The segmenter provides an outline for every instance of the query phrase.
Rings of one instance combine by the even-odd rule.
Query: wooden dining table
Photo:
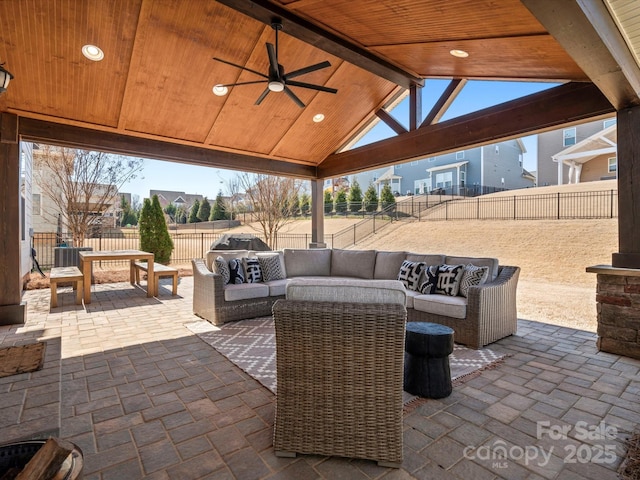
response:
[[[148,264],[147,297],[152,297],[155,290],[154,257],[153,253],[137,250],[110,250],[106,251],[79,251],[80,264],[80,268],[83,274],[83,293],[85,305],[91,303],[92,263],[98,261],[108,261],[129,260],[130,264],[130,281],[133,286],[135,283],[135,269],[134,265],[137,260],[146,260]]]

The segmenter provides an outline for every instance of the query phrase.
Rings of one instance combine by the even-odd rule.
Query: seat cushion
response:
[[[414,304],[413,302],[414,298],[420,295],[421,295],[421,293],[416,291],[410,290],[405,290],[406,296],[406,308],[414,308]]]
[[[284,249],[285,270],[288,278],[303,276],[330,276],[332,249]]]
[[[348,303],[380,303],[406,305],[406,297],[405,290],[401,282],[394,280],[372,280],[341,278],[334,277],[332,278],[321,278],[311,279],[295,278],[290,280],[286,288],[286,299],[291,300]]]
[[[281,279],[279,280],[272,280],[264,283],[269,287],[269,296],[281,296],[285,295],[286,290],[286,286],[290,280],[286,279]]]
[[[331,256],[331,276],[352,277],[367,279],[373,279],[376,256],[376,250],[349,250],[333,249]]]
[[[467,304],[467,299],[459,296],[451,296],[439,294],[432,294],[430,295],[418,295],[413,298],[413,308],[416,310],[439,315],[462,319],[466,318]]]
[[[406,252],[396,252],[380,251],[376,253],[374,272],[373,279],[384,279],[393,280],[397,278],[401,266],[406,256]]]
[[[269,297],[269,286],[263,283],[244,283],[242,284],[231,284],[224,287],[224,296],[226,301],[233,301],[242,300],[265,297]]]

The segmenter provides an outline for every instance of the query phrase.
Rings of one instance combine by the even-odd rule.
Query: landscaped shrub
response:
[[[140,250],[153,253],[155,262],[165,264],[169,264],[174,245],[168,231],[163,211],[156,194],[151,200],[145,198],[139,221],[140,245]]]

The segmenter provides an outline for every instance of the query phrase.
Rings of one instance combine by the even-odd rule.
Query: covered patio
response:
[[[23,326],[0,327],[0,347],[42,339],[48,343],[44,370],[0,379],[0,429],[3,439],[41,437],[49,434],[58,435],[80,446],[84,454],[84,478],[88,480],[134,478],[228,478],[247,479],[278,478],[375,479],[379,478],[480,479],[614,479],[626,448],[624,443],[640,420],[640,408],[637,402],[640,361],[596,351],[595,334],[521,319],[517,334],[491,345],[492,349],[509,354],[503,363],[455,387],[451,396],[441,400],[424,400],[406,409],[404,417],[404,459],[401,470],[381,468],[371,461],[303,455],[291,460],[274,456],[272,442],[275,395],[196,336],[185,325],[200,319],[190,313],[192,278],[181,278],[179,297],[168,296],[168,285],[161,286],[161,296],[148,299],[126,285],[104,284],[95,286],[96,301],[85,309],[75,305],[71,288],[61,295],[62,307],[50,312],[47,290],[26,291],[29,322]]]

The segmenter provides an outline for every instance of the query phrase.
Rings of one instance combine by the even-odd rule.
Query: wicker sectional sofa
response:
[[[193,313],[217,325],[231,321],[269,315],[276,300],[284,298],[289,278],[323,278],[339,284],[353,279],[386,280],[397,280],[405,261],[437,269],[441,266],[454,265],[485,267],[486,279],[483,284],[468,286],[465,295],[423,294],[409,281],[403,280],[406,296],[407,320],[439,323],[454,328],[456,342],[472,348],[479,348],[515,333],[517,328],[516,291],[520,267],[499,265],[498,259],[450,256],[438,254],[423,254],[407,252],[389,252],[369,250],[312,249],[284,249],[283,251],[267,252],[212,250],[207,253],[205,259],[192,259],[194,280]],[[226,262],[235,259],[268,257],[279,258],[280,276],[256,283],[224,284],[223,275],[215,270],[216,259]]]

